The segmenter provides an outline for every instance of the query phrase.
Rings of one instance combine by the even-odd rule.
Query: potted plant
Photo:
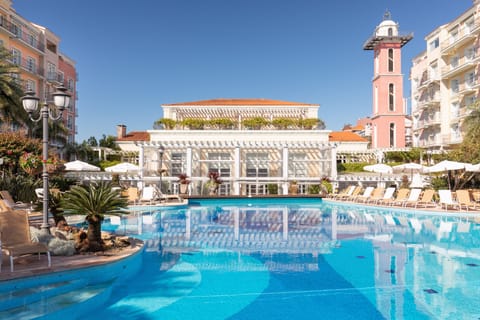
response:
[[[100,251],[104,250],[104,243],[101,236],[101,225],[105,215],[121,215],[127,213],[126,209],[128,205],[126,198],[121,197],[120,190],[112,189],[111,183],[107,182],[101,182],[96,184],[91,184],[88,186],[75,186],[65,193],[61,201],[61,206],[65,215],[83,215],[88,225],[86,237],[85,247],[84,251]]]
[[[209,177],[209,181],[207,182],[208,192],[209,190],[209,195],[216,195],[218,191],[219,185],[223,182],[220,178],[220,174],[217,172],[209,172],[208,177]]]
[[[188,186],[191,182],[188,178],[188,176],[184,173],[183,173],[178,176],[179,190],[181,194],[187,194],[188,190]]]

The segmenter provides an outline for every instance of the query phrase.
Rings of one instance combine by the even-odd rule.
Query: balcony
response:
[[[17,25],[12,23],[4,19],[0,20],[0,29],[9,32],[10,36],[15,38],[21,41],[25,44],[43,53],[45,52],[45,47],[42,43],[38,41],[38,39],[31,34],[20,29]]]
[[[430,75],[432,76],[427,75],[426,77],[422,77],[422,79],[418,86],[417,85],[417,90],[421,90],[426,88],[430,85],[434,83],[438,83],[440,80],[440,76],[438,75]]]
[[[461,73],[466,71],[469,69],[473,68],[477,65],[480,60],[479,58],[474,56],[475,57],[464,57],[459,61],[457,65],[453,66],[452,65],[448,65],[442,68],[442,78],[445,79],[449,79],[454,77]]]
[[[480,19],[476,17],[472,25],[465,25],[459,28],[458,32],[455,36],[451,36],[449,42],[441,44],[441,53],[443,56],[452,54],[455,52],[456,48],[465,44],[470,41],[473,41],[476,37],[480,30]]]

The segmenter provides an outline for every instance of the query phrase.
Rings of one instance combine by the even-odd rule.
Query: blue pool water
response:
[[[107,318],[138,319],[313,319],[478,319],[480,315],[480,227],[471,215],[449,216],[402,210],[390,210],[309,199],[270,199],[264,200],[244,199],[233,201],[220,200],[200,201],[187,208],[139,213],[115,225],[106,224],[105,228],[115,232],[136,235],[146,241],[142,273],[133,281],[119,285],[114,289],[112,299],[98,314]]]
[[[480,319],[480,225],[475,220],[480,217],[470,214],[442,214],[409,210],[377,208],[351,204],[341,204],[315,199],[241,199],[237,200],[205,200],[194,202],[188,207],[170,209],[160,208],[145,212],[139,210],[120,221],[105,221],[104,230],[139,237],[145,241],[141,271],[127,281],[117,281],[112,284],[110,298],[98,310],[84,310],[100,319],[354,319]]]

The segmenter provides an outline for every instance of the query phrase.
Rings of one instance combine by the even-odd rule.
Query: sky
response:
[[[128,131],[152,130],[154,121],[162,117],[161,105],[218,98],[262,98],[316,104],[320,104],[319,115],[329,130],[341,130],[344,125],[371,114],[372,100],[373,52],[363,50],[363,43],[371,36],[387,9],[391,14],[391,19],[398,23],[402,34],[413,32],[414,38],[402,48],[402,71],[404,75],[404,97],[410,96],[409,72],[412,59],[426,49],[425,37],[436,28],[453,20],[473,5],[471,0],[174,0],[13,0],[13,6],[17,13],[30,21],[46,27],[61,38],[60,51],[75,61],[79,77],[77,85],[78,133],[76,140],[80,143],[92,136],[100,138],[104,135],[116,135],[116,125],[125,124]]]

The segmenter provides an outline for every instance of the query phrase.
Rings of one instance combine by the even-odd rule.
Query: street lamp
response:
[[[159,167],[160,179],[160,186],[159,184],[160,193],[162,193],[162,184],[163,166],[163,157],[165,149],[163,145],[160,145],[158,150],[159,152],[159,163],[160,169]]]
[[[33,118],[33,113],[37,111],[40,99],[35,96],[35,92],[31,91],[27,91],[25,96],[21,98],[24,109],[29,114],[29,118],[34,122],[38,122],[42,119],[43,133],[42,145],[43,147],[42,164],[43,170],[42,174],[43,182],[43,218],[41,226],[42,231],[46,233],[50,233],[48,219],[48,177],[47,164],[48,156],[48,144],[49,140],[48,133],[48,120],[49,118],[55,121],[61,119],[63,112],[70,104],[70,95],[66,91],[67,89],[62,86],[57,88],[57,91],[52,94],[53,98],[53,103],[58,110],[54,111],[50,110],[48,102],[45,100],[40,110],[39,118]]]

